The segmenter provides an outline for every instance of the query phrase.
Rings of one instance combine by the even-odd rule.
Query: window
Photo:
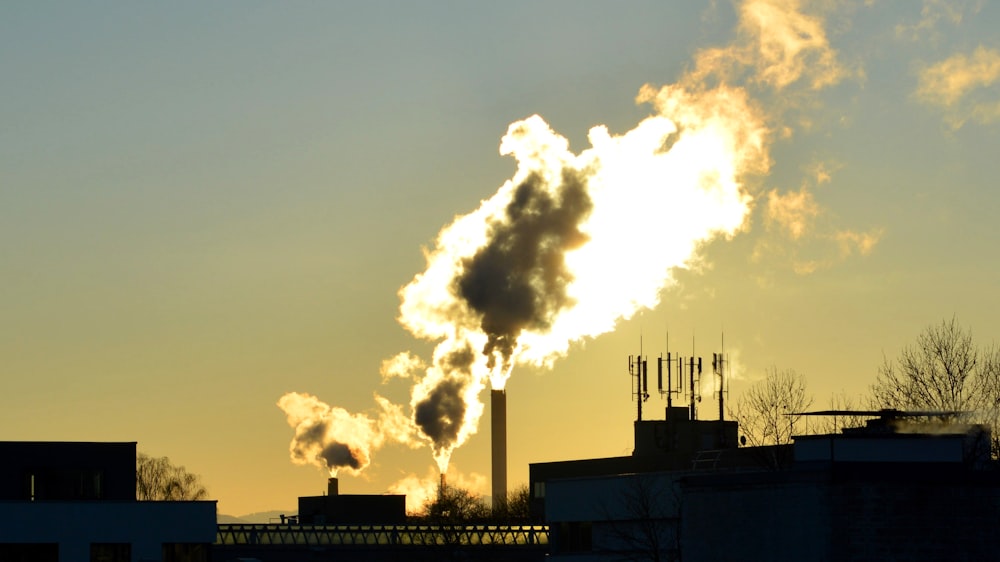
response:
[[[163,562],[208,562],[209,556],[210,545],[201,543],[164,543],[162,546],[162,558]]]
[[[22,497],[30,501],[43,500],[98,500],[104,498],[104,471],[99,469],[39,469],[27,471],[24,475],[24,486]]]
[[[90,562],[131,562],[131,545],[128,543],[91,543],[91,550]]]
[[[59,557],[58,544],[54,543],[41,543],[37,544],[29,543],[0,543],[0,559],[4,562],[59,562]]]
[[[558,528],[558,552],[585,552],[592,550],[592,522],[561,522]]]

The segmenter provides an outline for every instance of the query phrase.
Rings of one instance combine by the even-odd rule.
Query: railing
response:
[[[545,525],[348,525],[326,526],[275,524],[219,524],[215,544],[229,546],[249,545],[302,546],[320,547],[331,546],[379,547],[384,546],[539,546],[549,544],[549,527]]]

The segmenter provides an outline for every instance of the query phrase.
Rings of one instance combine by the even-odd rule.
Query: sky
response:
[[[620,2],[567,1],[494,3],[425,2],[9,3],[0,7],[0,433],[0,440],[137,441],[139,450],[173,460],[200,475],[224,514],[295,508],[297,496],[322,494],[328,473],[302,438],[312,429],[364,431],[364,459],[339,471],[341,493],[380,493],[435,480],[443,459],[451,481],[489,492],[489,376],[507,379],[509,483],[526,483],[529,463],[630,454],[632,447],[629,354],[728,354],[730,401],[773,366],[802,373],[818,407],[837,394],[863,398],[879,367],[929,325],[955,317],[984,346],[997,341],[1000,168],[1000,5],[983,2],[794,2]],[[454,223],[474,229],[462,242],[498,234],[513,188],[537,182],[537,204],[556,192],[562,205],[575,186],[590,195],[562,233],[553,263],[591,268],[558,275],[550,306],[509,333],[486,330],[488,313],[446,291],[498,275],[438,278],[434,264],[477,265],[468,248],[448,250],[439,233]],[[459,384],[467,409],[452,434],[433,440],[415,415],[444,382]],[[664,168],[625,159],[616,169],[611,150],[651,127],[657,140],[644,155]],[[277,403],[290,393],[313,410],[303,427]],[[444,354],[469,345],[475,352],[460,372],[443,371]],[[713,420],[717,406],[707,377],[698,415]],[[405,352],[418,367],[387,372],[383,363]],[[600,232],[594,224],[606,209],[619,209],[618,220]],[[665,400],[653,395],[643,417],[661,418]],[[598,308],[603,315],[591,325],[573,315]],[[550,333],[567,326],[576,331],[554,342]],[[704,166],[687,185],[684,166]],[[596,304],[621,299],[615,312]]]

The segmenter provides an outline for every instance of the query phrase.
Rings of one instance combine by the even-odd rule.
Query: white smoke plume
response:
[[[416,337],[436,342],[433,358],[423,373],[415,372],[416,359],[406,353],[383,365],[383,378],[404,375],[415,380],[410,403],[413,423],[430,448],[441,472],[446,472],[452,451],[475,433],[484,408],[480,397],[487,384],[501,390],[516,365],[549,366],[576,342],[612,331],[619,322],[658,304],[662,290],[673,281],[672,271],[698,261],[700,248],[716,237],[729,237],[746,227],[756,194],[746,186],[747,178],[768,173],[771,130],[782,130],[752,97],[751,88],[815,90],[834,83],[847,74],[827,41],[821,17],[803,14],[796,0],[749,0],[739,5],[738,39],[730,46],[699,52],[692,70],[674,84],[659,88],[645,85],[637,101],[650,104],[655,112],[626,133],[613,134],[603,125],[589,131],[590,148],[575,155],[566,140],[537,115],[511,124],[500,142],[500,152],[517,160],[516,174],[475,210],[444,227],[426,253],[427,267],[400,290],[400,323]],[[373,438],[352,438],[331,419],[321,432],[366,454],[351,470],[359,470],[386,436],[351,416],[339,416],[351,429]],[[312,435],[314,422],[302,421],[296,426],[296,438]],[[293,440],[293,458],[317,456],[311,444],[302,454]]]
[[[403,443],[414,443],[412,422],[402,412],[401,408],[376,394],[375,398],[381,410],[375,420],[363,414],[351,414],[342,408],[330,406],[311,394],[291,392],[281,397],[277,404],[286,414],[288,424],[294,429],[295,433],[290,445],[291,460],[297,464],[312,465],[328,470],[331,476],[336,476],[342,469],[354,474],[359,473],[370,464],[372,452],[380,448],[388,437],[392,441]]]
[[[409,474],[389,486],[388,492],[394,494],[402,494],[406,496],[406,511],[410,514],[420,514],[430,501],[434,500],[439,493],[440,481],[440,474],[434,466],[430,466],[425,476],[420,478],[417,474]],[[489,493],[488,481],[484,475],[474,472],[468,474],[462,473],[452,463],[445,474],[446,486],[452,486],[466,490],[477,496]]]
[[[399,378],[408,379],[418,375],[426,366],[421,358],[407,351],[400,353],[393,357],[382,362],[380,372],[383,384],[393,378]]]
[[[762,116],[743,90],[724,86],[700,92],[670,85],[658,91],[647,88],[643,93],[660,111],[623,135],[612,135],[605,127],[595,127],[588,134],[593,147],[577,155],[568,151],[568,143],[536,115],[511,125],[501,142],[501,154],[512,154],[518,162],[517,174],[471,214],[458,218],[439,234],[435,248],[428,254],[428,268],[401,290],[401,323],[416,336],[440,341],[434,365],[414,388],[412,402],[416,423],[431,440],[435,458],[443,470],[452,451],[474,433],[483,407],[478,397],[488,378],[493,388],[502,389],[515,363],[547,366],[567,352],[572,342],[612,331],[617,322],[658,304],[660,292],[671,280],[671,268],[682,267],[696,255],[698,247],[716,236],[731,236],[743,226],[752,202],[740,179],[747,173],[765,173],[769,163],[766,149],[767,129]],[[652,243],[657,251],[644,250]]]

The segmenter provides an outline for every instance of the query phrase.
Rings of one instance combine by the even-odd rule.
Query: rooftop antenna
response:
[[[696,402],[701,400],[700,393],[696,392],[696,374],[698,386],[700,387],[700,376],[702,372],[702,357],[694,357],[695,349],[695,338],[692,334],[692,356],[689,358],[688,369],[690,385],[690,414],[689,419],[693,421],[697,419]]]
[[[658,391],[661,396],[665,394],[667,398],[667,412],[672,406],[672,398],[673,394],[679,392],[673,388],[672,377],[672,372],[673,358],[669,348],[669,332],[667,332],[666,339],[666,347],[667,351],[666,358],[661,354],[657,361],[658,369]],[[667,384],[665,388],[663,384],[663,369],[664,363],[666,363],[667,373]]]
[[[728,362],[724,352],[724,333],[723,331],[721,342],[722,352],[717,353],[713,353],[712,365],[713,369],[713,373],[718,379],[718,387],[719,421],[724,420],[725,380],[725,367]]]
[[[642,337],[640,334],[640,354],[634,358],[630,355],[628,359],[628,364],[630,377],[635,379],[635,385],[633,393],[636,399],[637,405],[637,421],[642,421],[642,403],[649,399],[648,388],[648,368],[647,361],[642,355]]]
[[[726,390],[725,384],[726,380],[725,376],[726,366],[729,365],[729,360],[724,351],[724,331],[722,337],[722,352],[717,353],[713,353],[712,365],[713,369],[713,374],[718,377],[718,388],[719,420],[720,422],[724,420],[724,405]]]

